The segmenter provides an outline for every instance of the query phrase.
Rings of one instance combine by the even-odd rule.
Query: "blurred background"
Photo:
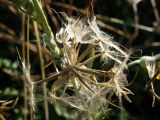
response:
[[[151,56],[159,53],[160,51],[160,0],[94,0],[94,13],[97,19],[97,23],[101,29],[113,37],[115,41],[119,43],[133,52],[133,56],[130,60],[134,60],[142,56],[147,55]],[[7,0],[0,0],[0,106],[0,119],[5,118],[8,120],[24,120],[24,114],[28,114],[28,111],[24,109],[24,92],[23,77],[22,70],[18,61],[18,57],[17,48],[21,53],[22,45],[23,31],[23,26],[27,26],[27,21],[23,23],[23,15],[20,9],[18,9],[16,5],[13,4]],[[126,111],[121,111],[117,108],[113,107],[111,110],[103,119],[108,120],[154,120],[158,120],[160,117],[160,102],[156,100],[153,108],[152,103],[153,97],[148,90],[145,90],[146,83],[149,78],[146,69],[138,65],[134,65],[127,70],[129,84],[128,88],[135,94],[131,96],[132,104],[124,100],[123,105]],[[89,4],[89,0],[41,0],[50,25],[54,33],[60,29],[61,25],[61,21],[56,12],[66,12],[70,16],[86,16]],[[76,111],[72,110],[72,108],[67,108],[57,103],[49,103],[49,108],[50,120],[62,120],[60,119],[69,120],[75,120],[77,115]],[[32,74],[39,74],[39,57],[38,57],[32,25],[30,25],[30,52],[32,68]],[[38,103],[37,107],[37,111],[35,114],[35,119],[40,120],[44,120],[44,114],[43,107],[42,103]],[[160,95],[160,83],[157,79],[154,83],[156,93]],[[47,64],[51,59],[46,53],[45,58]],[[53,70],[50,66],[46,71]],[[28,13],[32,9],[30,6],[28,9]],[[47,54],[47,50],[43,49]],[[39,88],[36,89],[41,92]],[[24,2],[28,0],[24,0]]]

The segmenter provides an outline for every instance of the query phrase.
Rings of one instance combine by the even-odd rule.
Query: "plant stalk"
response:
[[[58,56],[60,54],[60,50],[55,41],[54,38],[53,34],[49,25],[46,17],[42,8],[42,6],[38,0],[33,0],[34,8],[35,8],[36,16],[37,19],[40,23],[44,29],[44,31],[46,34],[46,36],[45,41],[47,45],[50,49],[52,53],[54,56]]]
[[[39,36],[38,27],[36,22],[33,22],[35,31],[36,39],[37,39],[37,43],[39,54],[40,63],[41,71],[41,75],[42,79],[45,79],[45,73],[44,64],[43,53],[41,45]],[[45,116],[45,120],[49,120],[49,115],[48,106],[48,102],[45,98],[44,101],[44,108]],[[44,98],[48,97],[47,96],[47,92],[46,83],[43,83],[43,90]]]

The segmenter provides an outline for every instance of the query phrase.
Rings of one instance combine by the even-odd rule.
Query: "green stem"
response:
[[[60,54],[60,50],[55,41],[54,38],[53,34],[49,25],[46,17],[43,10],[41,5],[38,0],[33,0],[34,8],[35,6],[36,17],[37,19],[40,23],[44,29],[44,30],[46,34],[46,39],[45,39],[47,44],[51,51],[54,56],[58,56]]]
[[[128,64],[127,66],[130,67],[134,65],[139,64],[143,67],[146,67],[146,61],[151,62],[155,61],[159,59],[160,59],[160,54],[156,54],[158,55],[150,56],[144,56],[139,59],[136,60],[129,63]]]
[[[43,56],[42,49],[39,36],[38,27],[36,22],[32,23],[34,24],[34,27],[36,36],[38,49],[40,62],[41,74],[42,79],[45,79],[45,75],[44,62]],[[49,120],[49,115],[48,106],[48,102],[45,98],[44,101],[44,106],[45,112],[44,110],[45,114],[45,120]],[[43,83],[43,90],[44,98],[48,97],[47,96],[47,92],[46,83]]]
[[[6,120],[1,114],[0,115],[0,119],[2,120]]]

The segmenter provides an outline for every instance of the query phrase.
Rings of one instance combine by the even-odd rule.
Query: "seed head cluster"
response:
[[[63,85],[62,88],[64,89],[62,97],[67,101],[82,110],[85,110],[93,113],[99,111],[101,111],[106,108],[111,104],[111,99],[113,95],[117,95],[121,105],[122,103],[122,96],[130,101],[127,95],[132,93],[124,86],[128,85],[125,72],[127,60],[129,59],[129,54],[125,52],[122,48],[120,48],[118,43],[114,42],[112,37],[107,34],[99,29],[96,22],[95,18],[91,20],[84,18],[77,18],[77,19],[69,17],[65,14],[63,14],[65,21],[62,28],[60,30],[56,35],[56,39],[63,47],[63,56],[61,65],[63,70],[70,69],[67,73],[63,79],[66,79],[65,88]],[[114,66],[110,69],[106,71],[92,68],[94,66],[88,66],[88,64],[92,62],[92,63],[96,64],[97,60],[99,57],[102,64],[110,60],[114,61]],[[66,92],[69,89],[71,89],[74,94],[70,95]],[[87,46],[86,50],[81,51],[84,46]],[[94,54],[90,55],[89,54],[94,51]],[[58,88],[57,90],[56,92],[58,92]]]
[[[55,40],[61,45],[61,50],[63,54],[61,60],[61,66],[53,77],[54,78],[54,82],[51,88],[47,88],[49,89],[48,99],[56,100],[64,103],[70,106],[82,111],[87,111],[91,115],[95,114],[94,113],[106,111],[109,107],[113,105],[118,107],[118,105],[112,103],[112,100],[116,95],[119,101],[119,105],[122,105],[122,97],[129,101],[130,101],[128,95],[133,93],[125,87],[128,85],[125,72],[127,68],[126,64],[129,58],[129,54],[117,43],[113,41],[113,37],[110,36],[104,32],[100,30],[96,22],[96,19],[94,18],[91,20],[83,17],[81,18],[74,18],[70,17],[63,13],[63,19],[64,17],[62,28],[57,32],[55,36]],[[113,61],[113,66],[106,70],[102,67],[109,61]],[[101,64],[101,67],[96,67],[96,64]]]

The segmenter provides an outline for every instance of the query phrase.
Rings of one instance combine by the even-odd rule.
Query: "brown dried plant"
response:
[[[51,76],[45,79],[40,80],[33,82],[29,73],[30,69],[29,67],[25,66],[25,62],[22,62],[22,66],[24,74],[26,77],[30,94],[30,100],[31,106],[35,107],[35,102],[46,99],[49,100],[56,100],[64,103],[79,110],[88,112],[90,116],[94,115],[97,112],[102,112],[107,110],[110,105],[122,107],[122,97],[131,102],[127,94],[134,94],[130,90],[125,87],[128,85],[125,72],[127,68],[126,64],[128,60],[130,55],[122,49],[118,43],[114,42],[112,37],[100,30],[96,23],[96,19],[90,20],[84,17],[80,18],[75,18],[69,17],[64,13],[62,13],[63,19],[63,25],[59,32],[56,35],[55,39],[61,46],[62,56],[60,59],[60,68],[56,68],[56,72]],[[34,92],[34,86],[38,86],[43,83],[51,81],[54,80],[54,82],[51,88],[48,88],[48,92],[49,96],[45,98],[38,96],[38,98],[34,97],[36,96]],[[93,68],[95,63],[99,61],[102,65],[109,60],[114,61],[114,65],[108,70],[99,69]],[[119,100],[119,105],[112,104],[112,100],[113,94],[117,96]],[[54,64],[57,65],[59,66],[59,64]]]

